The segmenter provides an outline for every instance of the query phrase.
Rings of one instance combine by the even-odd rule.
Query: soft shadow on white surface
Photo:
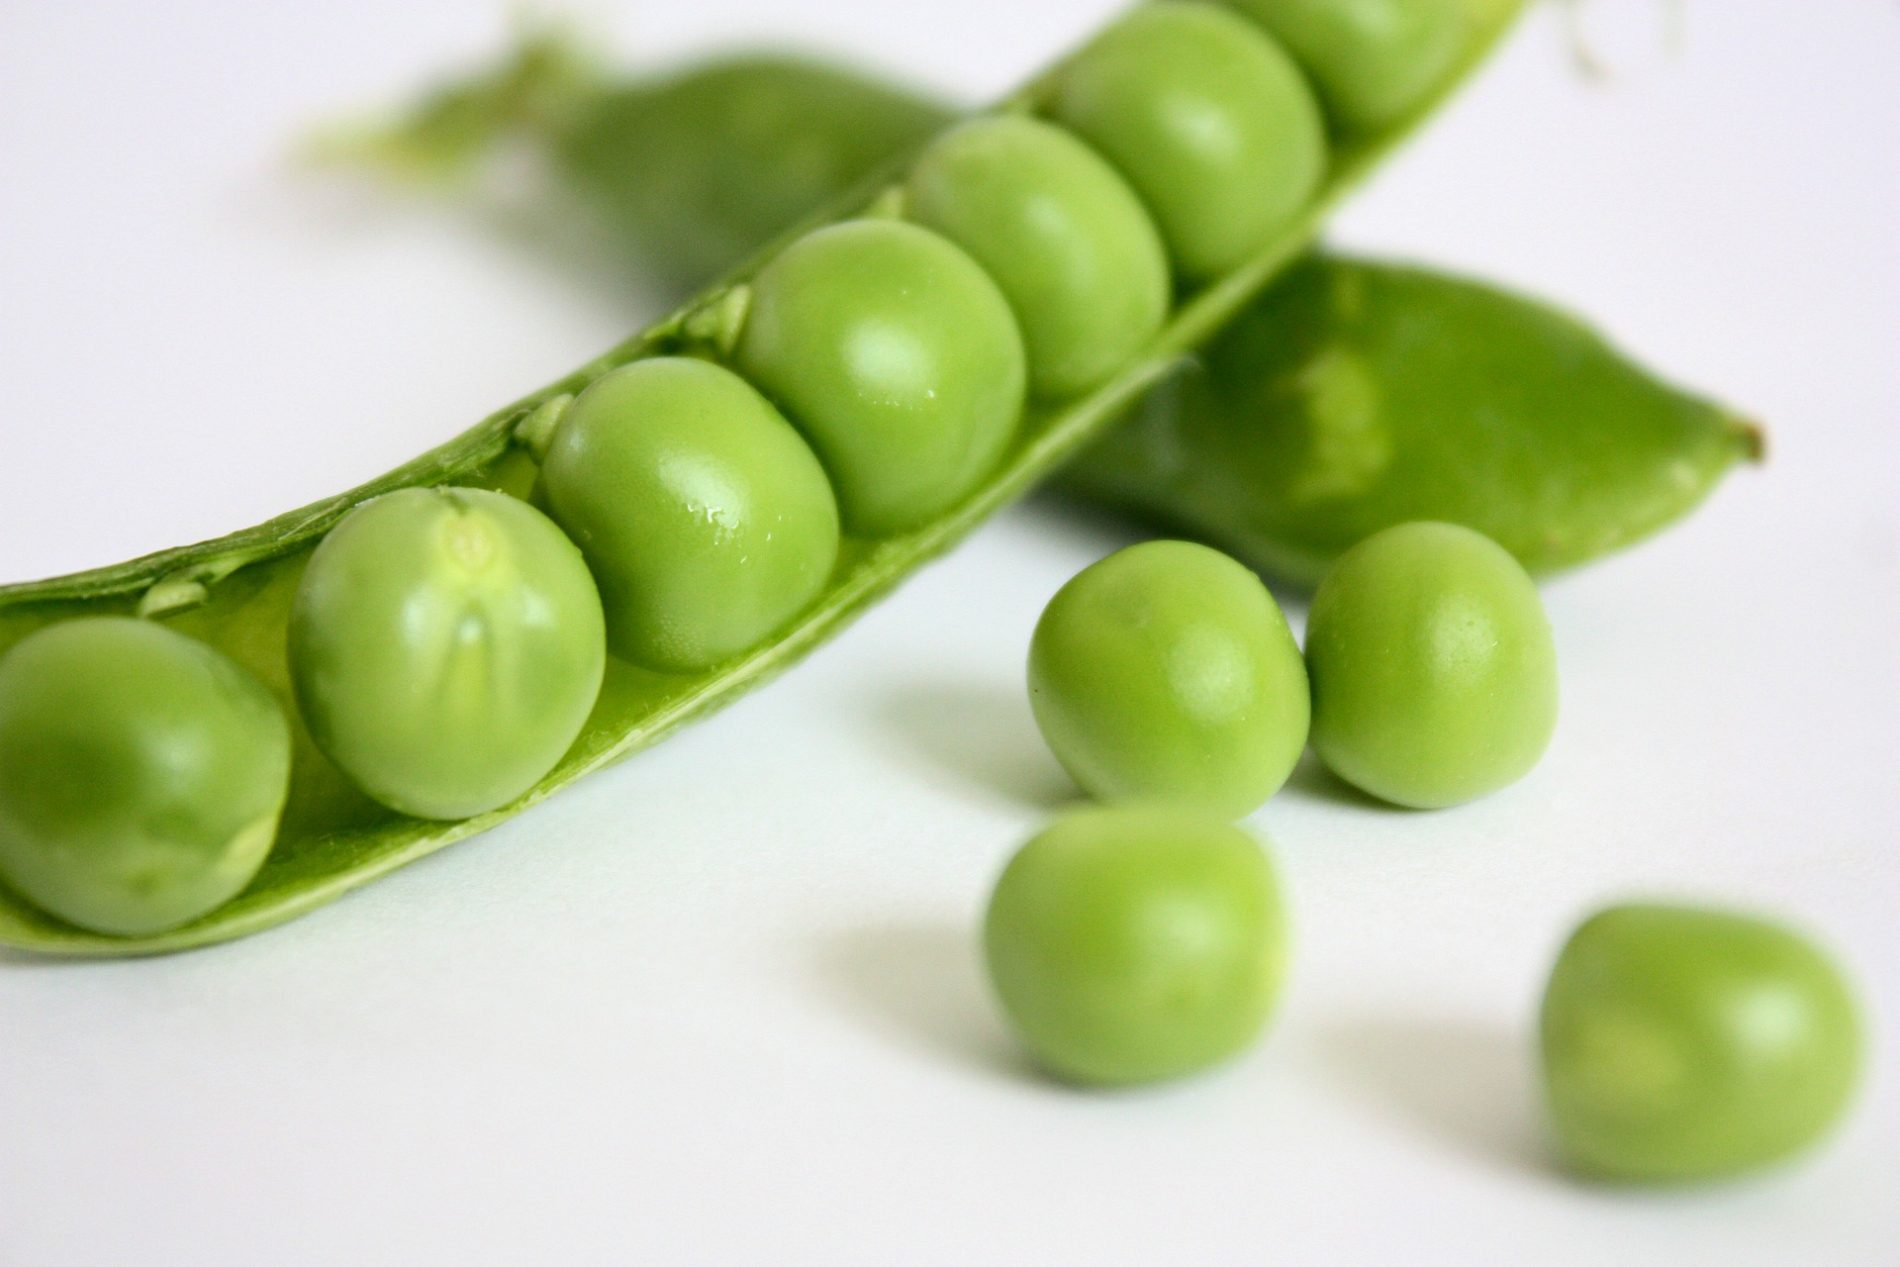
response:
[[[1507,1030],[1463,1019],[1368,1017],[1337,1022],[1320,1029],[1312,1044],[1324,1076],[1408,1129],[1430,1136],[1451,1152],[1492,1167],[1532,1176],[1556,1173],[1539,1131],[1529,1046]]]
[[[1023,686],[983,681],[894,681],[875,705],[877,720],[905,757],[914,757],[932,771],[949,773],[961,785],[1018,805],[1050,811],[1079,797],[1079,792],[1048,751],[1037,730]]]
[[[1030,1079],[1038,1076],[1004,1030],[985,991],[974,931],[950,924],[892,923],[837,932],[819,943],[815,962],[822,981],[854,1021],[906,1048],[1008,1079]]]

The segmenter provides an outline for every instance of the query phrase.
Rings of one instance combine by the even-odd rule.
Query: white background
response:
[[[1735,475],[1686,527],[1547,590],[1564,664],[1565,718],[1544,766],[1511,791],[1455,812],[1407,815],[1342,803],[1305,773],[1260,815],[1297,902],[1297,977],[1267,1043],[1227,1072],[1154,1092],[1078,1095],[1027,1075],[987,1002],[972,956],[973,921],[1005,853],[1070,794],[1029,721],[1019,671],[1033,617],[1060,581],[1125,538],[1042,504],[1008,513],[780,683],[536,811],[277,932],[163,961],[87,964],[0,957],[0,1264],[958,1264],[1819,1264],[1900,1262],[1900,778],[1900,75],[1900,9],[1875,0],[1690,3],[1675,56],[1662,4],[1597,0],[1587,14],[1612,80],[1578,79],[1555,11],[1535,13],[1487,74],[1338,221],[1339,241],[1497,276],[1581,307],[1656,366],[1746,405],[1773,429],[1773,462]],[[571,270],[438,209],[296,170],[287,141],[337,107],[394,97],[423,71],[494,50],[507,25],[497,5],[0,0],[0,568],[12,580],[91,566],[250,523],[378,473],[619,338],[648,308],[606,269]],[[1539,1139],[1527,1034],[1542,976],[1561,937],[1594,903],[1640,892],[1765,906],[1814,928],[1854,969],[1873,1017],[1874,1063],[1860,1106],[1831,1145],[1792,1169],[1726,1189],[1655,1195],[1580,1186],[1552,1170]],[[700,0],[606,14],[605,29],[650,60],[734,36],[793,37],[861,55],[974,99],[999,91],[1100,21],[1105,2]]]

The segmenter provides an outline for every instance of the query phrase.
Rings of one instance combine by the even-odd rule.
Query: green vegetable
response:
[[[1154,225],[1127,183],[1088,147],[1058,127],[1025,116],[977,119],[949,131],[921,154],[907,184],[907,214],[960,245],[995,278],[1021,323],[1035,393],[1060,400],[1088,389],[1113,374],[1159,331],[1171,301],[1167,256]]]
[[[1009,1022],[1038,1063],[1059,1077],[1087,1084],[1131,1084],[1188,1075],[1233,1057],[1256,1039],[1279,996],[1289,959],[1287,921],[1273,868],[1259,845],[1243,831],[1217,818],[1167,806],[1130,805],[1073,810],[1042,831],[1015,854],[995,886],[983,928],[984,948],[991,981]]]
[[[1339,554],[1375,530],[1418,518],[1462,523],[1495,538],[1535,574],[1573,566],[1634,543],[1694,508],[1736,462],[1761,457],[1760,432],[1719,406],[1656,380],[1575,319],[1520,295],[1436,273],[1321,254],[1291,271],[1212,344],[1201,361],[1170,378],[1061,476],[1065,492],[1131,511],[1224,548],[1253,566],[1310,586]],[[736,260],[782,225],[782,208],[821,201],[806,172],[862,153],[867,121],[889,117],[890,86],[794,57],[722,59],[677,73],[649,98],[647,85],[560,84],[572,109],[556,113],[589,135],[587,170],[568,165],[559,127],[539,130],[561,173],[624,238],[630,262],[652,275],[673,259]],[[1420,94],[1440,94],[1459,68],[1441,65],[1443,43],[1483,18],[1474,8],[1393,0],[1249,0],[1307,65],[1346,137],[1370,125],[1342,123],[1342,94],[1359,94],[1368,119]],[[374,149],[465,162],[480,151],[461,130],[443,128],[447,101],[518,101],[553,78],[543,44],[530,44],[510,68],[442,93]],[[631,189],[720,189],[720,208],[681,216],[603,194],[604,173]],[[714,106],[756,91],[799,142],[763,153],[751,112]],[[1035,377],[1036,322],[1024,316]],[[700,104],[692,112],[665,107],[674,95]],[[618,102],[610,127],[596,102]],[[810,165],[775,156],[813,154]]]
[[[1345,550],[1380,529],[1420,518],[1464,524],[1493,538],[1535,574],[1573,566],[1638,541],[1697,506],[1735,462],[1760,456],[1760,433],[1714,403],[1673,389],[1641,371],[1573,317],[1507,292],[1417,269],[1319,256],[1301,263],[1209,344],[1196,367],[1151,392],[1131,418],[1073,464],[1063,477],[1070,490],[1155,517],[1286,579],[1312,585]]]
[[[765,265],[752,285],[750,308],[733,354],[735,367],[781,404],[818,453],[834,483],[844,523],[855,534],[880,535],[921,525],[961,500],[994,468],[1014,436],[1024,405],[1026,371],[1023,341],[1007,302],[988,275],[961,250],[932,232],[894,219],[848,221],[807,234]]]
[[[169,950],[232,938],[285,920],[500,820],[756,685],[797,659],[881,594],[1049,473],[1229,319],[1310,241],[1326,211],[1403,135],[1400,127],[1339,147],[1328,180],[1301,213],[1235,269],[1178,302],[1161,331],[1111,378],[1079,398],[998,419],[992,405],[1022,392],[1021,347],[998,336],[993,317],[1015,338],[1007,303],[966,255],[926,230],[887,219],[827,231],[826,224],[891,211],[906,172],[841,202],[829,219],[579,370],[495,414],[452,442],[372,484],[231,537],[84,574],[0,590],[0,649],[47,625],[83,615],[139,613],[217,646],[281,694],[291,690],[285,643],[300,579],[320,541],[356,506],[382,494],[446,484],[522,498],[538,483],[535,455],[552,443],[564,410],[602,376],[640,359],[686,355],[759,372],[753,386],[778,402],[829,464],[845,523],[838,564],[816,599],[774,635],[709,669],[667,674],[609,657],[594,707],[557,763],[518,792],[503,786],[554,748],[574,681],[565,671],[537,707],[505,693],[465,711],[497,717],[495,732],[444,726],[439,764],[400,741],[413,699],[390,698],[389,736],[368,715],[380,675],[409,653],[402,645],[345,660],[363,694],[331,697],[317,680],[314,642],[301,654],[298,688],[314,729],[349,772],[384,797],[420,792],[415,808],[444,813],[452,800],[515,799],[455,822],[401,815],[361,795],[300,729],[289,800],[276,846],[251,885],[234,899],[172,932],[119,940],[86,933],[12,898],[0,897],[0,942],[45,951],[116,954]],[[910,429],[944,466],[929,484],[908,446],[893,453],[891,471],[845,468],[889,438],[853,427]],[[892,293],[888,276],[846,274],[864,261],[943,288],[940,307]],[[1487,18],[1467,54],[1474,62],[1515,12],[1515,0],[1471,0]],[[301,603],[341,648],[352,629],[348,603]],[[366,587],[369,623],[386,622],[400,576]],[[842,296],[877,309],[891,324],[855,323],[830,306]],[[472,626],[511,618],[507,604],[489,596],[471,604]],[[940,508],[922,520],[891,491],[906,482]],[[488,677],[504,693],[534,674],[498,660]],[[560,633],[576,647],[600,635],[599,612]],[[1047,99],[1048,76],[1003,104],[1007,113]],[[818,317],[811,328],[756,330],[795,309]],[[386,563],[428,557],[412,543],[397,542]],[[829,279],[804,268],[822,256],[842,271]],[[496,755],[455,752],[493,739]],[[906,380],[909,372],[949,375],[941,382]],[[518,713],[529,732],[500,734]],[[970,319],[973,328],[951,330],[950,312]],[[844,361],[836,338],[855,340]],[[890,390],[890,401],[856,393]],[[795,346],[812,360],[786,359]],[[887,528],[895,514],[911,527]]]
[[[1335,774],[1367,793],[1406,807],[1435,808],[1459,804],[1504,787],[1525,775],[1539,760],[1555,727],[1558,693],[1552,633],[1534,585],[1513,557],[1478,532],[1450,524],[1418,522],[1383,530],[1352,549],[1332,568],[1314,596],[1306,632],[1306,659],[1312,687],[1312,741],[1317,754]]]
[[[1306,67],[1338,131],[1345,134],[1381,128],[1437,89],[1454,69],[1460,49],[1468,37],[1468,14],[1459,5],[1441,0],[1229,0],[1237,9],[1258,21]]]
[[[1051,117],[1074,130],[1119,168],[1153,211],[1178,271],[1191,282],[1208,279],[1231,269],[1285,228],[1308,202],[1327,169],[1327,144],[1318,108],[1298,66],[1260,27],[1214,5],[1183,0],[1161,0],[1135,8],[1082,51],[1056,76],[1047,101]]]
[[[76,925],[106,935],[140,936],[163,932],[216,908],[247,885],[271,847],[286,800],[291,760],[290,731],[278,702],[235,663],[198,641],[147,622],[115,617],[73,619],[37,630],[0,658],[0,876],[26,899]]]
[[[758,644],[814,602],[833,572],[839,549],[838,511],[826,474],[800,436],[744,379],[707,361],[657,356],[611,372],[591,384],[561,416],[543,461],[542,492],[554,518],[578,543],[600,585],[610,645],[617,656],[655,668],[686,671],[707,668]]]
[[[1840,1119],[1852,1096],[1861,1069],[1861,1028],[1852,994],[1830,958],[1800,934],[1759,918],[1692,907],[1637,904],[1606,908],[1582,924],[1563,948],[1546,988],[1540,1020],[1544,1087],[1555,1140],[1567,1164],[1586,1175],[1622,1182],[1673,1183],[1726,1177],[1783,1160],[1815,1143]]]
[[[422,818],[461,819],[510,803],[539,782],[570,747],[593,707],[602,680],[606,652],[601,600],[579,552],[543,514],[516,498],[474,488],[438,487],[391,492],[359,505],[323,538],[303,573],[289,622],[287,652],[301,713],[319,748],[366,793],[392,809]]]
[[[1083,789],[1100,799],[1169,798],[1231,819],[1254,811],[1284,783],[1307,743],[1310,704],[1306,669],[1283,614],[1255,573],[1215,550],[1185,541],[1155,541],[1128,547],[1084,569],[1057,592],[1035,627],[1027,672],[1034,715],[1050,748]]]

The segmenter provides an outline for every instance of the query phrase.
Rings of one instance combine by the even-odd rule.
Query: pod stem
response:
[[[568,27],[543,22],[523,29],[514,47],[495,64],[474,74],[437,84],[412,105],[392,115],[341,121],[317,128],[302,149],[318,162],[371,166],[413,181],[439,182],[463,176],[503,139],[523,134],[559,132],[605,81],[604,67],[587,52],[587,44]]]

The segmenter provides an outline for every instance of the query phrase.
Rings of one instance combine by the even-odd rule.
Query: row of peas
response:
[[[788,245],[753,277],[708,356],[638,359],[539,411],[522,435],[543,461],[533,504],[482,488],[438,487],[392,492],[353,509],[312,552],[291,612],[286,651],[300,715],[320,751],[369,797],[405,815],[458,820],[507,804],[530,790],[574,743],[600,691],[608,652],[658,672],[701,669],[754,648],[810,606],[833,575],[843,537],[877,538],[920,526],[966,497],[1012,445],[1029,399],[1057,400],[1083,393],[1131,362],[1164,324],[1175,294],[1222,275],[1269,243],[1311,202],[1328,163],[1327,123],[1300,67],[1259,21],[1199,0],[1159,0],[1131,11],[1044,81],[1026,110],[978,118],[939,137],[875,214],[821,228]],[[43,910],[98,933],[139,936],[186,923],[241,892],[268,856],[289,790],[293,736],[273,696],[215,650],[155,623],[109,616],[54,624],[24,639],[0,665],[0,877]],[[1324,12],[1304,22],[1321,83],[1328,83]]]

